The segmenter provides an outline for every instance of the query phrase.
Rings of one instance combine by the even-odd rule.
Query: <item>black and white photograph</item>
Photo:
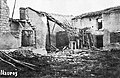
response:
[[[120,78],[120,0],[0,0],[0,78]]]

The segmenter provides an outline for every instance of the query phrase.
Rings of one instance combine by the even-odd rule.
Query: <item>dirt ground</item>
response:
[[[13,58],[18,60],[27,62],[33,64],[37,66],[35,69],[36,70],[32,70],[23,66],[17,65],[22,69],[20,70],[19,70],[10,65],[7,64],[1,61],[0,62],[0,70],[11,71],[17,71],[18,73],[18,74],[17,78],[24,78],[22,77],[29,78],[120,78],[120,54],[120,50],[103,51],[99,51],[83,50],[71,51],[73,50],[64,50],[66,51],[61,51],[56,53],[52,53],[47,56],[35,55],[33,57],[29,55],[33,55],[29,53],[25,55],[22,53],[15,51],[8,54],[11,56],[13,56]],[[0,76],[3,77],[13,78],[15,76]]]

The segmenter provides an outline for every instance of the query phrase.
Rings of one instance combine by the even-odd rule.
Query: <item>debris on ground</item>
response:
[[[15,69],[17,69],[18,73],[19,73],[18,77],[33,77],[50,78],[58,78],[62,77],[69,78],[118,78],[120,77],[119,72],[120,74],[120,50],[115,49],[107,50],[81,50],[83,49],[78,50],[74,50],[66,49],[67,50],[56,52],[58,53],[51,53],[47,55],[42,55],[33,53],[31,50],[15,50],[12,52],[7,53],[2,51],[0,53],[0,62],[3,63],[3,62],[8,65],[9,68],[10,66]],[[5,66],[1,66],[0,69],[2,69],[1,67],[5,68],[3,67]],[[6,70],[8,69],[6,66]],[[27,71],[30,70],[29,72]]]

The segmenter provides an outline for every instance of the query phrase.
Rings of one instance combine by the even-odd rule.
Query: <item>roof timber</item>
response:
[[[55,23],[62,28],[67,31],[75,34],[74,30],[75,28],[65,23],[62,23],[58,20],[54,18],[49,14],[45,12],[37,11],[29,7],[25,8],[28,9],[29,9],[35,12],[40,15],[42,15],[42,14],[46,16],[48,20],[49,20]]]

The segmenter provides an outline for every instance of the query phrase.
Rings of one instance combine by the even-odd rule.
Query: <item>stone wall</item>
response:
[[[35,12],[32,10],[28,8],[26,8],[25,15],[26,17],[24,18],[28,20],[29,22],[30,20],[31,25],[34,26],[36,33],[36,48],[41,49],[45,49],[46,43],[46,36],[48,33],[47,23],[47,19],[45,15],[40,15]]]
[[[110,32],[108,30],[104,30],[103,41],[103,45],[104,47],[109,44],[110,44]]]
[[[89,27],[94,28],[92,29],[97,30],[97,24],[96,19],[99,17],[88,17],[84,18],[75,20],[72,20],[72,23],[74,27],[82,29],[82,28]]]
[[[104,14],[102,15],[103,19],[103,23],[104,29],[106,29],[110,31],[111,32],[113,32],[120,31],[120,13],[114,12],[110,14]]]

